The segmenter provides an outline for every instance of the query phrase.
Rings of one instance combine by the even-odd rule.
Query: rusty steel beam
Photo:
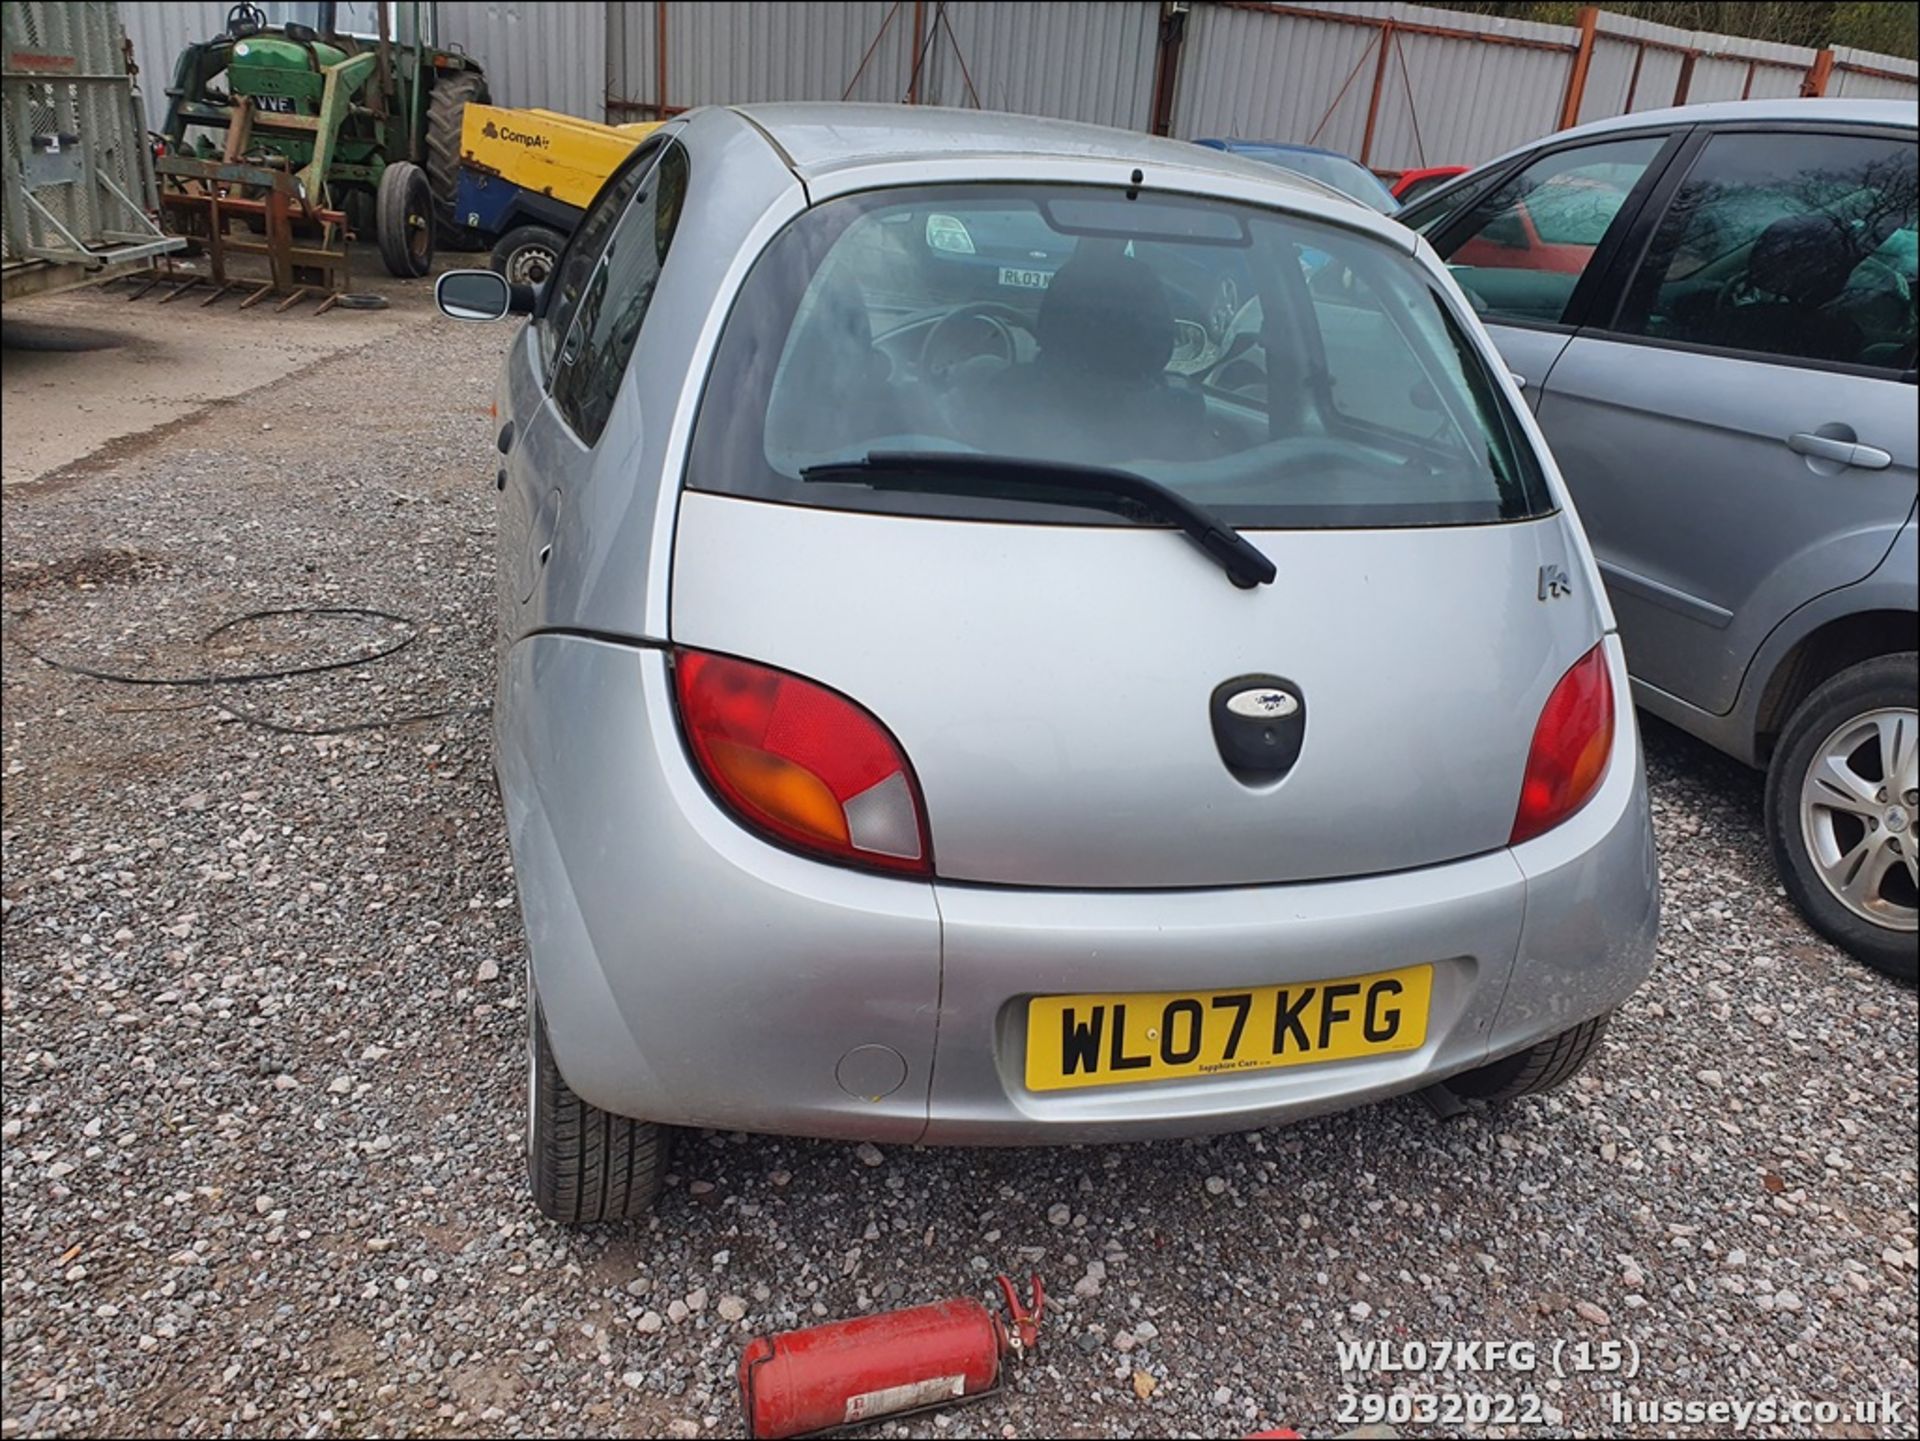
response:
[[[1357,158],[1363,166],[1368,164],[1375,133],[1390,51],[1396,44],[1396,24],[1390,19],[1383,23],[1378,38],[1378,55],[1360,151]]]
[[[1558,129],[1567,129],[1577,124],[1593,57],[1599,16],[1598,7],[1586,6],[1579,13],[1579,39],[1564,95]]]
[[[907,104],[918,104],[920,87],[920,58],[925,38],[925,0],[914,0],[913,17],[912,52],[915,58],[910,71],[907,99]]]
[[[1163,0],[1161,17],[1158,29],[1153,87],[1150,103],[1149,133],[1162,136],[1170,135],[1180,53],[1184,42],[1188,13],[1186,8]]]
[[[669,113],[667,97],[668,65],[668,27],[667,0],[655,0],[656,20],[656,91],[655,104],[656,114],[663,117]]]
[[[1800,92],[1803,97],[1819,97],[1825,95],[1836,58],[1831,48],[1823,48],[1816,55],[1802,83]]]

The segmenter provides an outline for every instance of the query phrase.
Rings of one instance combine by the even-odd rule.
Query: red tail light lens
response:
[[[874,716],[839,694],[788,673],[725,656],[682,650],[675,655],[675,682],[682,723],[696,761],[711,786],[739,817],[785,844],[841,861],[919,875],[932,874],[930,849],[917,782],[900,746]]]
[[[1509,843],[1518,844],[1551,829],[1577,812],[1591,797],[1607,767],[1614,735],[1614,699],[1603,643],[1594,647],[1564,674],[1548,698],[1534,732],[1519,803]]]

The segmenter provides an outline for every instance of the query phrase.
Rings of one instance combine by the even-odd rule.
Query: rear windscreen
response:
[[[887,492],[801,480],[803,469],[883,451],[968,452],[1125,468],[1172,488],[1238,526],[1256,528],[1470,524],[1527,518],[1551,509],[1538,465],[1482,360],[1417,263],[1377,239],[1235,203],[1143,196],[1095,187],[975,185],[887,190],[832,200],[805,213],[769,244],[734,301],[705,389],[686,478],[692,488],[800,504],[890,513],[1114,525],[1114,517],[1024,498]]]

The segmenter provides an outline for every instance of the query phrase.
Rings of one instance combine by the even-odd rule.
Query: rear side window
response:
[[[1559,323],[1581,277],[1627,199],[1666,141],[1655,135],[1552,152],[1529,165],[1485,195],[1458,227],[1447,226],[1441,253],[1459,283],[1482,313],[1495,319],[1545,324]]]
[[[1912,143],[1858,135],[1732,133],[1715,135],[1700,154],[1663,218],[1629,293],[1618,328],[1630,334],[1812,361],[1907,369],[1915,364],[1916,158]]]
[[[548,284],[551,290],[536,326],[544,366],[551,375],[562,343],[570,332],[581,297],[595,273],[610,236],[658,158],[663,142],[644,143],[612,176],[591,201],[571,237]]]
[[[887,492],[802,480],[804,469],[887,450],[967,452],[1124,468],[1168,486],[1239,526],[1258,528],[1482,523],[1541,515],[1551,506],[1537,464],[1478,352],[1455,325],[1426,273],[1404,253],[1366,236],[1233,203],[1144,197],[1092,187],[978,186],[899,189],[837,199],[806,212],[769,245],[744,283],[724,329],[696,424],[686,481],[691,487],[798,504],[891,513],[1112,525],[1112,518],[1024,497]]]
[[[687,186],[688,169],[685,149],[676,143],[669,146],[628,205],[597,266],[582,291],[573,327],[563,347],[552,390],[554,403],[574,433],[591,446],[604,427],[648,309],[681,214]]]

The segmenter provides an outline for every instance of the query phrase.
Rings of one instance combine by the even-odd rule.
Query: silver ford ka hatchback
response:
[[[1659,903],[1649,809],[1622,656],[1591,555],[1542,439],[1472,311],[1425,241],[1358,204],[1260,163],[1134,134],[1010,116],[917,108],[777,105],[694,111],[654,133],[608,181],[537,295],[479,271],[442,277],[442,308],[463,319],[530,310],[499,389],[500,562],[496,756],[530,949],[530,1163],[540,1209],[567,1222],[636,1215],[660,1189],[674,1127],[712,1127],[903,1143],[1041,1143],[1138,1138],[1276,1123],[1433,1085],[1498,1100],[1565,1081],[1651,966]]]

